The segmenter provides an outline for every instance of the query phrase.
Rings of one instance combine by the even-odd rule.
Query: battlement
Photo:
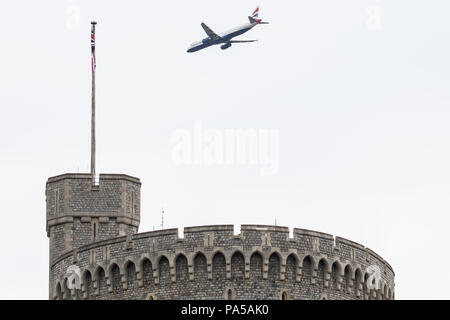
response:
[[[183,232],[185,235],[190,233],[203,232],[222,232],[233,233],[234,231],[234,225],[207,225],[203,226],[200,226],[184,227],[184,232]],[[178,233],[178,229],[174,229],[177,230]]]
[[[148,297],[164,299],[181,298],[225,298],[225,291],[238,298],[260,298],[265,295],[269,298],[275,298],[287,291],[292,298],[319,298],[325,294],[330,298],[393,298],[394,272],[388,263],[371,250],[358,243],[325,233],[302,229],[294,229],[293,238],[289,237],[289,227],[265,225],[242,225],[238,235],[234,235],[234,225],[208,225],[184,227],[184,237],[180,238],[178,229],[158,230],[96,241],[66,252],[56,259],[51,266],[51,276],[53,284],[51,297],[70,297],[75,298],[72,293],[68,296],[64,284],[66,280],[64,270],[73,263],[81,267],[85,275],[86,284],[81,292],[85,298],[113,299],[144,298]],[[364,281],[367,277],[366,268],[372,264],[382,269],[380,290],[372,292],[364,288]],[[255,287],[266,288],[260,292],[253,292]],[[304,292],[298,288],[310,288]],[[216,274],[222,269],[223,276]],[[276,283],[275,287],[267,283]]]
[[[98,216],[109,216],[113,215],[127,217],[131,220],[135,220],[139,221],[140,211],[140,179],[121,174],[100,174],[99,185],[92,185],[91,174],[64,174],[49,178],[46,185],[47,211],[47,218],[48,226],[57,223],[57,218],[62,216],[67,217]]]
[[[90,174],[80,174],[68,173],[49,178],[46,184],[46,215],[47,221],[46,226],[47,234],[50,240],[51,259],[55,259],[64,252],[95,241],[113,238],[119,236],[133,234],[137,232],[140,221],[140,193],[141,181],[137,178],[122,174],[100,174],[99,183],[94,185]]]
[[[180,238],[178,228],[158,230],[118,237],[90,243],[76,249],[77,254],[94,249],[117,244],[122,247],[128,242],[141,247],[149,243],[156,244],[156,251],[173,253],[178,251],[193,252],[197,248],[210,247],[214,248],[225,247],[224,251],[231,250],[235,247],[242,247],[241,252],[253,252],[256,248],[266,246],[277,248],[281,252],[290,252],[291,247],[303,252],[310,252],[314,256],[333,256],[339,254],[344,261],[357,261],[359,256],[364,258],[360,261],[374,261],[378,264],[387,267],[395,275],[391,266],[381,257],[376,253],[360,244],[343,238],[320,232],[294,228],[294,238],[289,238],[289,227],[265,225],[241,225],[241,234],[233,235],[234,225],[208,225],[206,226],[184,227],[184,237]],[[54,265],[72,256],[74,251],[69,251],[54,261]],[[272,239],[276,239],[279,243],[274,247]],[[353,255],[346,253],[351,249],[355,250]],[[270,241],[270,245],[264,242],[266,240]],[[206,241],[209,235],[210,242]]]
[[[140,219],[140,179],[121,174],[101,174],[98,184],[92,185],[91,174],[63,174],[48,179],[46,187],[47,215],[47,233],[50,239],[50,298],[65,299],[230,299],[277,299],[281,298],[304,299],[392,299],[394,295],[394,271],[386,261],[373,251],[356,242],[317,231],[294,228],[290,234],[290,229],[284,226],[243,224],[236,235],[234,225],[209,225],[185,227],[181,238],[178,228],[137,233]],[[68,290],[66,270],[75,263],[82,271],[82,286],[80,290]],[[381,272],[379,281],[380,289],[371,291],[365,285],[369,266],[377,266]]]
[[[330,240],[334,240],[334,239],[333,235],[321,232],[304,229],[294,228],[294,235],[301,237],[305,236],[314,237]]]
[[[91,174],[87,173],[66,173],[64,174],[63,174],[51,177],[48,178],[47,183],[51,183],[66,179],[90,179],[92,178]],[[140,179],[135,177],[124,174],[100,174],[99,177],[99,181],[112,180],[116,180],[118,179],[123,180],[127,180],[131,182],[139,183],[140,185]]]

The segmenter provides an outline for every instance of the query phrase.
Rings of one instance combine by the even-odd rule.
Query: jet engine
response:
[[[229,42],[227,43],[226,43],[220,46],[222,47],[219,47],[223,50],[227,49],[227,48],[231,47],[232,44]]]

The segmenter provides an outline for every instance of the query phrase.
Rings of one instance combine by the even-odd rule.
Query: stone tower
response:
[[[99,183],[93,185],[91,174],[63,174],[48,179],[46,186],[46,225],[47,235],[50,240],[50,263],[64,253],[93,242],[137,233],[140,221],[140,191],[141,183],[139,179],[122,174],[100,174]]]

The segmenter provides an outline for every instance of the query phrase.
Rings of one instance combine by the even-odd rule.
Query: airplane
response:
[[[227,49],[231,47],[232,43],[239,43],[254,42],[258,40],[232,40],[233,38],[242,34],[248,31],[254,27],[259,24],[268,24],[268,22],[264,22],[258,18],[259,12],[259,7],[257,7],[252,14],[253,15],[248,17],[250,23],[246,24],[230,30],[221,34],[217,34],[210,29],[206,24],[202,22],[201,25],[208,37],[203,39],[202,41],[193,43],[188,49],[187,52],[195,52],[213,45],[223,44],[219,47],[223,50]]]

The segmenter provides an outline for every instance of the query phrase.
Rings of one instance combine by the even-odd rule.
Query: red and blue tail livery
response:
[[[258,19],[259,11],[259,7],[257,7],[254,11],[251,17],[252,17],[255,22],[261,22],[261,19]]]
[[[195,52],[213,45],[221,44],[220,48],[224,50],[231,47],[232,43],[239,43],[254,42],[258,40],[233,40],[233,38],[238,36],[248,31],[258,24],[268,24],[268,22],[264,22],[259,18],[259,6],[253,12],[251,16],[248,16],[249,23],[235,28],[221,34],[217,34],[208,27],[205,23],[201,23],[201,25],[208,37],[203,39],[202,41],[193,43],[188,49],[187,52]]]

